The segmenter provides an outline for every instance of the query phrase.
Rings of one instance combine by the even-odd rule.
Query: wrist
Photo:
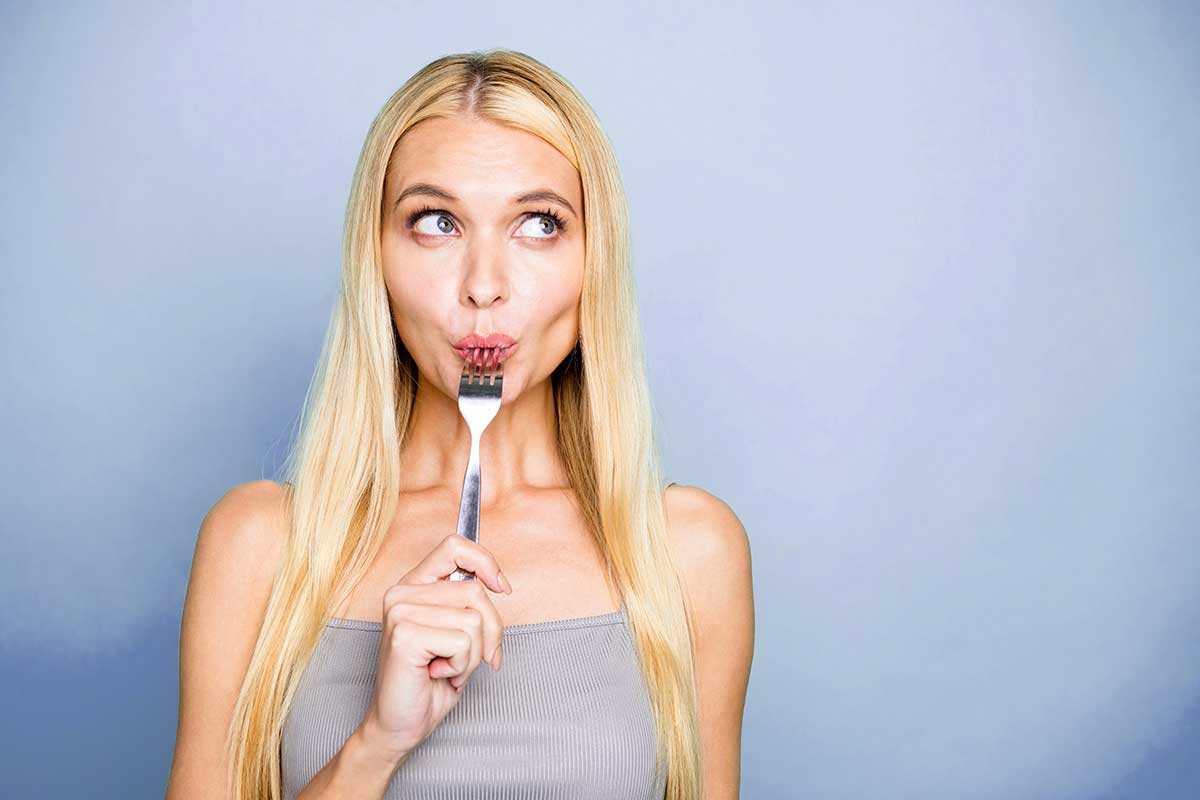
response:
[[[369,712],[351,736],[353,742],[354,758],[359,762],[358,766],[373,770],[386,769],[393,771],[408,758],[411,749],[399,747],[389,742],[379,731],[371,714]]]

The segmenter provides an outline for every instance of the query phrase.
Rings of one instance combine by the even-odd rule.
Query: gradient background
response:
[[[0,772],[6,797],[162,797],[177,721],[178,625],[199,521],[232,484],[275,475],[296,422],[337,286],[342,214],[365,129],[386,98],[419,67],[446,53],[503,46],[528,52],[564,74],[595,107],[615,143],[631,205],[645,336],[669,477],[713,491],[737,511],[752,537],[758,632],[742,740],[744,798],[1188,798],[1200,795],[1200,312],[1200,12],[1187,3],[826,4],[124,3],[6,2],[0,15],[0,84],[3,88],[0,330],[3,544],[0,560]]]

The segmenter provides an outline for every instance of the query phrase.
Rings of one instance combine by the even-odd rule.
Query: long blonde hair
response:
[[[288,534],[285,553],[277,567],[265,617],[235,708],[226,743],[229,797],[281,799],[281,740],[284,719],[329,615],[347,600],[374,560],[397,507],[400,483],[400,453],[416,394],[417,365],[396,333],[381,268],[380,235],[384,175],[398,139],[425,118],[473,116],[504,123],[537,135],[561,152],[577,169],[582,181],[586,246],[578,346],[552,373],[560,453],[587,523],[605,559],[608,583],[623,600],[655,718],[659,769],[665,769],[667,800],[695,800],[703,795],[692,613],[668,545],[661,472],[636,302],[627,207],[614,153],[592,109],[566,80],[530,56],[512,50],[498,49],[442,57],[421,69],[390,97],[371,124],[355,171],[344,226],[342,281],[313,380],[305,397],[301,432],[283,467]]]

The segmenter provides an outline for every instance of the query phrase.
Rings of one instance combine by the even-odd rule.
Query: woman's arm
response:
[[[735,800],[739,797],[741,728],[754,645],[754,616],[750,547],[745,528],[730,507],[718,498],[697,487],[678,485],[669,487],[664,494],[673,551],[684,574],[689,601],[694,611],[697,630],[697,666],[706,800]]]
[[[316,800],[330,798],[362,800],[379,800],[383,797],[395,771],[407,758],[407,753],[398,756],[382,752],[374,746],[369,729],[369,720],[364,720],[363,724],[352,734],[340,750],[311,780],[294,800]]]
[[[166,800],[225,797],[225,772],[227,764],[222,751],[224,738],[265,614],[273,570],[281,554],[285,535],[281,516],[283,486],[266,480],[235,485],[205,515],[197,538],[182,618],[180,637],[179,714],[174,753],[166,791]]]

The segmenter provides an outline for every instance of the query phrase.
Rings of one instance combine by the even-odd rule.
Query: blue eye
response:
[[[549,208],[548,210],[532,214],[527,221],[534,220],[544,223],[548,221],[552,222],[553,226],[551,231],[543,231],[549,235],[546,236],[536,236],[532,238],[550,238],[549,234],[552,234],[556,231],[561,231],[565,229],[566,225],[562,217]]]
[[[424,217],[436,215],[438,222],[443,219],[450,220],[445,211],[426,206],[410,214],[407,220],[407,227],[411,229]],[[419,233],[430,235],[438,235],[438,234],[418,230]],[[449,233],[449,231],[442,229],[439,223],[439,229],[443,233]]]

